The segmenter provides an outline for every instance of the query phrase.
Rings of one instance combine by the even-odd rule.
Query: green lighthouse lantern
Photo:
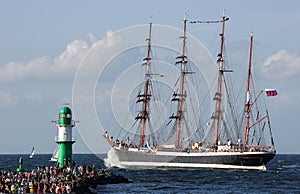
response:
[[[70,108],[68,107],[63,107],[60,109],[59,116],[59,124],[62,125],[71,125],[72,119],[72,112]]]

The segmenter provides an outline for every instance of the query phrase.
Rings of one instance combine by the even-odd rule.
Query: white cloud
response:
[[[62,70],[72,68],[70,67],[74,65],[74,60],[81,59],[85,54],[89,48],[88,44],[85,41],[81,40],[75,40],[70,43],[67,46],[66,50],[56,58],[54,62],[54,66]],[[78,64],[78,61],[77,62]]]
[[[5,64],[0,67],[0,83],[14,82],[18,81],[29,80],[50,80],[57,79],[74,78],[75,73],[78,66],[80,62],[90,48],[87,42],[83,40],[74,40],[67,45],[65,50],[60,55],[53,59],[46,56],[38,57],[29,61],[16,61]],[[97,38],[93,35],[89,34],[90,40],[93,41],[97,41]]]
[[[91,33],[86,34],[88,35],[89,39],[92,43],[98,42],[99,40],[99,38],[93,34]]]
[[[6,82],[23,80],[28,77],[32,77],[37,78],[43,76],[41,75],[42,71],[45,71],[45,68],[50,66],[51,62],[49,57],[40,57],[32,60],[28,62],[11,62],[2,66],[0,69],[0,83]]]
[[[300,56],[296,53],[292,53],[286,50],[279,50],[279,51],[267,58],[263,63],[262,67],[262,71],[263,75],[269,78],[273,79],[284,78],[297,75],[300,74]]]

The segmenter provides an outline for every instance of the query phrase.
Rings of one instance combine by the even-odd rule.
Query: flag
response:
[[[277,90],[275,89],[265,89],[266,94],[268,97],[273,96],[277,96],[278,94]]]

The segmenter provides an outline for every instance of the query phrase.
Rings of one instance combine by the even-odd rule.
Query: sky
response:
[[[142,1],[138,0],[122,1],[113,0],[109,1],[32,1],[0,1],[0,54],[0,130],[2,139],[0,143],[0,154],[29,153],[34,145],[37,153],[52,153],[56,147],[54,139],[57,134],[57,127],[50,121],[58,119],[58,112],[63,103],[68,102],[74,105],[79,101],[80,93],[85,91],[79,90],[80,70],[88,56],[92,55],[93,49],[100,47],[101,60],[109,60],[108,56],[113,56],[111,50],[105,48],[118,48],[122,50],[128,45],[120,43],[125,41],[117,38],[114,34],[130,27],[147,24],[151,15],[154,23],[181,29],[183,16],[186,11],[190,20],[211,20],[220,19],[224,10],[230,20],[226,24],[226,49],[236,54],[229,54],[236,57],[233,63],[246,63],[249,33],[253,30],[255,41],[253,62],[256,70],[260,75],[266,86],[277,89],[279,93],[278,97],[268,100],[268,104],[277,153],[299,154],[300,140],[300,130],[296,123],[300,108],[300,51],[299,43],[300,25],[300,2],[295,0],[286,1],[274,0],[261,1],[257,0],[249,1],[194,1],[164,0]],[[86,138],[86,134],[93,137],[99,144],[97,152],[105,153],[108,147],[97,131],[83,128],[85,120],[74,106],[74,113],[75,119],[81,122],[73,130],[73,134],[78,139],[74,146],[74,153],[86,153],[95,152],[90,143]],[[216,55],[219,44],[219,37],[212,36],[220,30],[219,26],[212,27],[195,25],[188,27],[188,31],[206,47],[213,57]],[[132,35],[146,37],[147,33]]]

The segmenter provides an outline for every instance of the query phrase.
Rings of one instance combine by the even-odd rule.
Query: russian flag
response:
[[[266,94],[268,97],[273,96],[277,96],[278,94],[277,90],[275,89],[265,89]]]

